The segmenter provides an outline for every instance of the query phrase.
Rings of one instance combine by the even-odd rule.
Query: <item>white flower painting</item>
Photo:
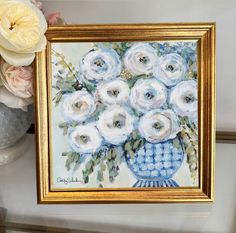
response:
[[[95,110],[95,103],[94,99],[91,94],[90,94],[86,91],[76,91],[76,92],[69,94],[65,95],[65,97],[62,104],[62,114],[64,115],[65,121],[74,121],[81,122],[86,120]]]
[[[157,61],[157,55],[156,51],[150,44],[146,43],[135,43],[131,48],[127,49],[123,59],[125,67],[130,73],[135,75],[144,74],[149,74],[153,72],[153,69]]]
[[[113,145],[118,145],[126,141],[126,140],[133,130],[134,126],[134,117],[124,108],[118,105],[113,105],[109,107],[103,112],[102,112],[98,119],[97,126],[101,134],[107,142],[111,143]]]
[[[197,45],[196,41],[167,41],[157,42],[109,42],[87,43],[57,43],[52,45],[52,70],[53,78],[52,82],[53,94],[52,105],[53,113],[52,117],[54,140],[53,151],[54,173],[61,177],[73,177],[79,182],[70,184],[61,184],[55,174],[54,183],[54,187],[83,188],[142,187],[146,188],[159,187],[197,186],[199,174],[198,163],[198,100]]]
[[[97,81],[102,80],[106,80],[117,77],[120,74],[121,70],[121,62],[119,57],[115,50],[107,48],[100,48],[98,49],[89,51],[82,59],[80,65],[81,72],[86,79],[91,80]]]
[[[171,54],[166,54],[160,57],[158,60],[157,64],[154,69],[154,73],[155,77],[164,83],[167,87],[174,86],[185,77],[187,68],[186,66],[186,62],[179,54],[175,53],[169,53]]]
[[[139,79],[132,88],[131,90],[130,99],[131,106],[135,109],[140,112],[145,112],[149,111],[153,109],[159,109],[166,103],[167,97],[167,88],[162,83],[158,81],[154,78],[149,78],[151,79]]]
[[[111,80],[102,82],[97,86],[97,91],[96,93],[98,98],[104,105],[121,104],[121,105],[127,103],[128,100],[129,102],[129,98],[130,90],[128,84],[124,80],[116,78],[116,79]]]

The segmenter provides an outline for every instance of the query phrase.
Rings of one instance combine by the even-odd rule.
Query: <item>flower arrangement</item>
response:
[[[157,151],[160,145],[176,150],[176,156],[180,155],[179,151],[183,147],[192,176],[196,182],[198,161],[197,153],[198,149],[197,108],[197,80],[196,42],[102,42],[94,44],[93,48],[82,57],[75,66],[67,61],[63,54],[53,50],[53,65],[58,72],[53,77],[55,81],[53,88],[57,91],[53,99],[55,106],[60,106],[64,121],[59,124],[59,128],[63,129],[63,134],[67,137],[71,150],[61,154],[66,158],[66,166],[68,170],[77,169],[81,163],[86,163],[82,172],[84,183],[88,183],[91,175],[95,173],[99,187],[103,187],[104,175],[108,173],[110,182],[113,182],[119,173],[119,166],[124,160],[130,165],[135,156],[144,153],[148,154],[151,149]],[[151,176],[157,173],[152,162],[146,168],[142,168],[144,176]],[[179,158],[179,163],[175,167],[181,166],[182,158]],[[144,160],[141,155],[140,160]]]
[[[44,50],[46,45],[46,40],[45,33],[47,29],[47,21],[50,24],[63,24],[64,22],[61,18],[59,13],[53,13],[48,16],[48,21],[45,17],[42,10],[42,3],[35,0],[1,0],[0,3],[0,102],[11,108],[18,108],[27,111],[27,106],[33,103],[33,69],[31,65],[35,57],[35,53]]]
[[[60,17],[60,13],[53,13],[48,16],[47,21],[44,15],[42,3],[35,0],[0,0],[0,125],[0,165],[6,164],[18,158],[28,146],[24,137],[26,133],[33,121],[33,99],[34,73],[32,63],[35,57],[35,53],[44,50],[46,45],[46,39],[45,34],[48,24],[61,24],[65,22]]]

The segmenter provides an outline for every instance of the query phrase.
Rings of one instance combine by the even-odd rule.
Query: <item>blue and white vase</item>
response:
[[[126,158],[127,164],[129,168],[137,179],[137,182],[132,187],[178,187],[177,182],[172,179],[173,176],[180,167],[183,161],[184,153],[182,143],[178,136],[174,139],[163,142],[154,144],[147,142],[138,150],[136,152],[134,157],[132,157],[128,154],[126,154]],[[173,142],[175,139],[179,140],[179,148],[173,147]]]

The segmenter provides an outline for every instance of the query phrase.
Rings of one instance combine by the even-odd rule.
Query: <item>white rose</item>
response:
[[[89,123],[91,124],[84,125],[80,125],[75,128],[70,134],[69,136],[69,140],[70,144],[74,151],[78,152],[82,154],[92,154],[96,152],[101,145],[102,141],[102,139],[96,127],[95,128],[95,123]]]
[[[197,86],[197,82],[193,80],[189,80],[187,81],[183,81],[181,82],[171,89],[169,101],[172,106],[172,109],[179,115],[184,117],[185,116],[189,117],[193,119],[197,117],[198,109],[198,103],[197,90],[198,90]]]
[[[164,111],[156,110],[152,110],[147,113],[143,116],[141,117],[138,128],[140,133],[148,142],[155,143],[175,138],[177,133],[181,130],[178,123],[178,119],[174,112],[171,110],[162,110]]]
[[[130,73],[134,75],[145,74],[149,74],[153,72],[153,67],[155,66],[157,59],[157,51],[150,44],[146,43],[135,43],[132,47],[127,50],[124,56],[124,63],[126,68]]]
[[[122,104],[126,103],[129,99],[129,92],[130,92],[128,84],[124,81],[119,79],[115,79],[111,80],[102,82],[98,85],[96,93],[97,93],[98,99],[100,99],[103,104],[107,105],[118,104]]]
[[[32,104],[34,99],[32,97],[28,98],[21,98],[14,95],[5,88],[7,87],[1,86],[0,87],[0,103],[2,103],[6,105],[7,107],[12,108],[22,109],[23,111],[27,111],[28,109],[28,105]]]
[[[146,112],[152,109],[160,108],[166,101],[167,97],[167,89],[162,83],[153,78],[150,79],[139,79],[135,84],[131,90],[130,99],[130,100],[132,107],[141,112]]]
[[[93,96],[86,91],[82,90],[81,91],[77,91],[71,94],[66,95],[64,100],[62,104],[62,113],[63,113],[66,120],[71,121],[75,121],[80,122],[84,121],[95,111],[96,107],[95,102]]]
[[[184,78],[187,68],[186,63],[182,57],[176,53],[170,53],[172,54],[167,54],[160,57],[154,69],[154,73],[155,77],[161,81],[167,86],[174,86]]]
[[[41,51],[45,49],[46,43],[46,38],[44,35],[47,29],[47,24],[44,16],[40,10],[33,4],[29,1],[25,0],[1,0],[0,3],[0,53],[6,62],[10,64],[15,66],[19,66],[30,65],[34,59],[35,53]]]
[[[96,81],[112,79],[120,75],[121,69],[121,62],[119,56],[116,52],[115,50],[107,48],[103,47],[105,48],[100,48],[96,50],[92,50],[89,52],[83,57],[80,65],[81,71],[85,78],[89,80],[96,80]]]
[[[101,134],[105,139],[108,142],[115,145],[118,145],[122,143],[127,139],[129,134],[133,131],[133,127],[134,119],[125,109],[118,105],[114,105],[110,107],[109,107],[102,113],[101,114],[97,123],[98,130],[99,130]]]

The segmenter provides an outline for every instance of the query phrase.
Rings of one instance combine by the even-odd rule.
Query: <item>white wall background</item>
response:
[[[67,23],[91,24],[110,23],[149,23],[172,22],[216,22],[217,26],[216,48],[217,66],[217,128],[223,130],[232,130],[236,131],[236,107],[235,103],[236,97],[236,93],[235,89],[236,83],[236,60],[235,56],[236,50],[236,0],[84,0],[64,1],[53,0],[44,2],[46,14],[56,11],[60,12]]]
[[[235,171],[236,159],[236,144],[217,144],[216,151],[216,199],[214,204],[124,204],[120,205],[110,204],[96,205],[92,204],[74,205],[36,205],[35,151],[34,137],[28,136],[29,149],[25,155],[13,163],[0,168],[0,206],[8,209],[9,220],[24,223],[92,230],[109,232],[148,233],[196,232],[213,233],[236,233],[236,175]],[[223,130],[236,130],[236,94],[235,90],[236,78],[236,57],[236,0],[171,0],[93,0],[82,1],[44,1],[46,12],[60,11],[68,23],[129,23],[168,22],[215,21],[217,25],[217,128]]]

